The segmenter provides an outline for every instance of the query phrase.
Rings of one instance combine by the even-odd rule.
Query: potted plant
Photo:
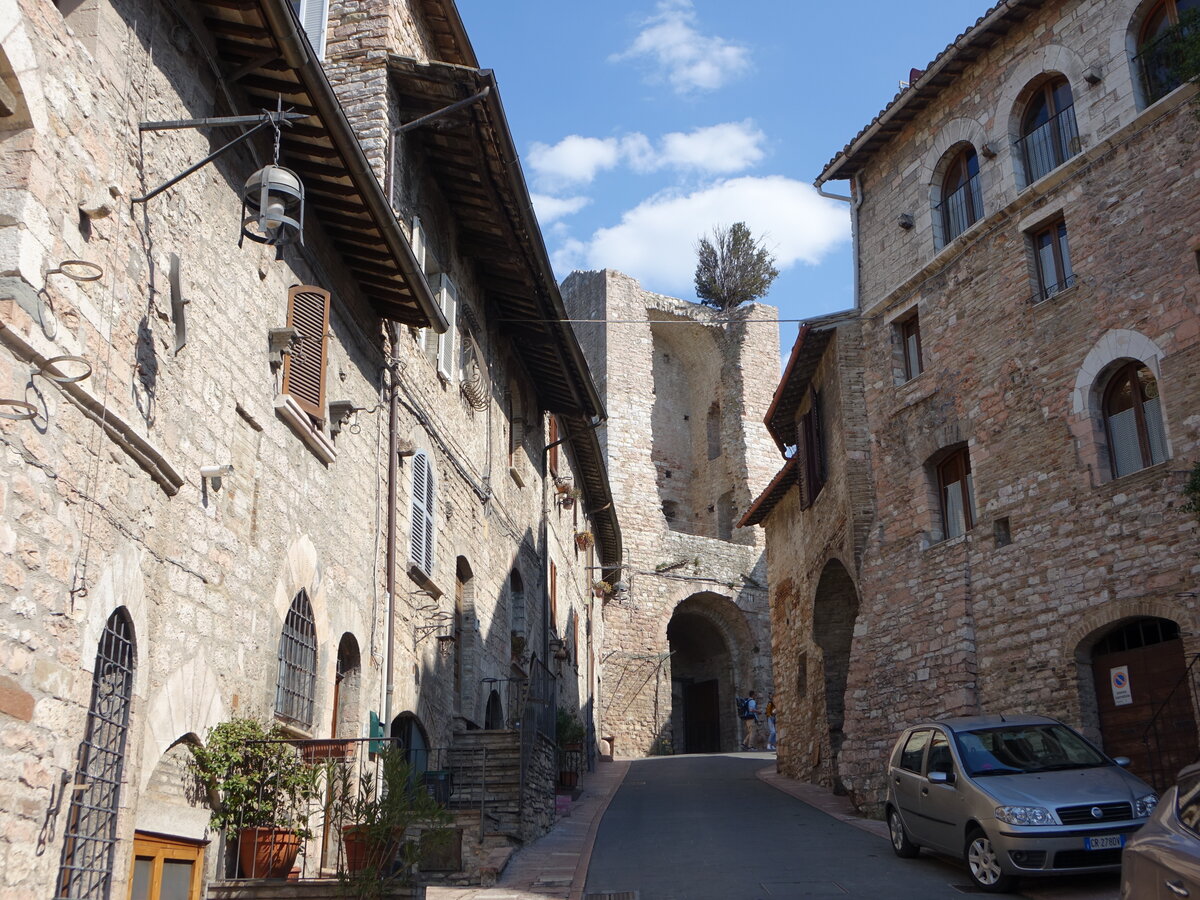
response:
[[[237,835],[239,863],[245,877],[282,878],[292,870],[302,841],[312,836],[307,824],[311,803],[317,797],[320,767],[306,763],[277,723],[268,729],[254,719],[239,718],[223,722],[211,729],[203,746],[191,746],[193,770],[214,799],[212,824],[229,835]]]
[[[578,781],[578,754],[582,752],[586,731],[585,727],[575,714],[563,707],[558,707],[556,714],[556,741],[558,745],[560,763],[559,784],[565,788],[574,788]],[[576,765],[570,765],[573,760]]]
[[[588,549],[594,545],[594,534],[590,531],[583,531],[575,533],[575,542],[578,549],[584,551]]]
[[[604,599],[608,599],[612,597],[615,591],[614,586],[609,582],[602,580],[598,580],[593,582],[592,586],[596,596]]]
[[[514,631],[510,635],[511,647],[511,656],[513,660],[519,661],[523,660],[527,645],[527,641],[526,637],[518,632]]]
[[[345,861],[339,869],[339,878],[349,896],[366,900],[383,896],[388,885],[409,883],[423,852],[431,852],[450,838],[450,816],[433,795],[419,772],[409,765],[404,748],[393,744],[384,748],[378,756],[375,770],[364,771],[355,782],[346,770],[333,786],[333,816],[339,822]]]

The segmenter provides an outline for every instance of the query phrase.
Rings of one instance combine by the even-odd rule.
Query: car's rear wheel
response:
[[[904,858],[912,858],[917,856],[919,852],[919,846],[910,840],[901,818],[897,810],[892,808],[888,810],[887,820],[893,849],[897,856]]]
[[[964,854],[972,880],[982,890],[987,892],[1002,893],[1011,891],[1017,885],[1017,877],[1003,873],[998,853],[983,830],[977,828],[968,833]]]

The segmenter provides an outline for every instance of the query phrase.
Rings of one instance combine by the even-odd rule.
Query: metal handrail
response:
[[[1134,58],[1142,77],[1147,103],[1152,103],[1163,97],[1187,80],[1187,76],[1181,69],[1187,57],[1185,46],[1189,41],[1195,40],[1200,17],[1192,13],[1184,20],[1168,29],[1159,37],[1143,46]]]
[[[1159,732],[1160,721],[1169,708],[1176,693],[1194,677],[1193,672],[1200,660],[1200,654],[1195,654],[1176,683],[1161,702],[1143,731],[1142,742],[1146,750],[1147,758],[1151,766],[1150,776],[1152,785],[1159,790],[1165,789],[1174,773],[1166,773],[1162,772],[1163,762],[1162,743]],[[1196,713],[1195,705],[1196,699],[1194,695],[1188,699],[1193,708],[1193,721],[1195,721]],[[1154,740],[1154,751],[1150,747],[1151,734]]]
[[[948,244],[965,231],[983,216],[983,208],[979,177],[976,173],[957,189],[934,206],[935,212],[941,216],[943,227],[943,243]],[[975,215],[969,218],[968,195],[971,200]]]
[[[1064,163],[1079,152],[1080,144],[1073,104],[1066,107],[1018,141],[1024,163],[1028,183],[1033,183]]]

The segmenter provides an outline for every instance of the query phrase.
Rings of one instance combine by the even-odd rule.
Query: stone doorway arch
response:
[[[833,559],[826,564],[816,589],[813,611],[813,640],[821,650],[824,694],[823,701],[829,753],[822,755],[828,762],[828,776],[836,790],[841,784],[838,772],[838,758],[844,738],[845,697],[854,627],[859,607],[857,591],[849,572],[839,560]]]
[[[740,739],[734,698],[755,688],[752,678],[752,637],[743,611],[729,598],[710,592],[701,592],[688,597],[676,607],[667,628],[667,638],[671,654],[670,664],[672,693],[671,733],[673,753],[729,752],[737,749]]]
[[[1106,754],[1130,758],[1130,769],[1162,792],[1173,783],[1177,772],[1200,757],[1193,683],[1178,622],[1171,618],[1142,615],[1120,619],[1094,631],[1080,642],[1075,658],[1088,665],[1092,695],[1083,697],[1085,725],[1099,735]]]

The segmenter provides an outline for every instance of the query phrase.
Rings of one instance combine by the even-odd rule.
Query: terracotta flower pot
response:
[[[306,741],[300,744],[301,756],[305,762],[310,763],[331,760],[340,760],[349,758],[353,755],[356,742],[352,740],[338,739],[330,739],[327,740]]]
[[[286,878],[294,865],[300,849],[300,837],[292,830],[268,827],[249,827],[241,830],[238,841],[239,859],[243,876],[249,878]]]
[[[387,841],[380,841],[370,835],[368,827],[363,825],[346,825],[341,830],[345,861],[344,870],[351,875],[369,867],[381,873],[389,869],[400,847],[402,833],[393,834]]]

